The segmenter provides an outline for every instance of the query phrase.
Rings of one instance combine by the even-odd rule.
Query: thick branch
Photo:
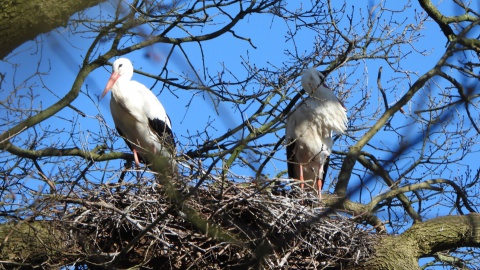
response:
[[[52,148],[48,148],[36,150],[31,150],[23,149],[12,144],[9,141],[3,145],[5,145],[5,150],[14,155],[25,158],[34,159],[43,157],[64,156],[74,156],[81,157],[85,159],[96,161],[105,161],[115,159],[133,160],[133,156],[134,155],[120,152],[103,153],[107,149],[105,145],[100,145],[96,147],[91,151],[88,151],[77,148],[68,148],[62,149]]]
[[[54,29],[61,26],[66,27],[70,17],[75,13],[103,2],[103,0],[67,1],[46,0],[40,1],[21,0],[17,1],[0,1],[0,25],[2,26],[0,29],[0,59],[4,59],[8,54],[25,42],[33,39],[40,34],[49,32]]]
[[[433,4],[430,0],[419,0],[419,2],[422,7],[427,13],[439,26],[444,34],[450,42],[457,42],[478,52],[480,52],[480,41],[477,39],[466,38],[461,34],[456,35],[448,24],[465,21],[471,21],[475,23],[470,24],[470,27],[478,24],[478,18],[473,17],[466,14],[462,16],[452,17],[447,17],[442,14]]]
[[[385,226],[381,220],[377,217],[376,217],[372,211],[372,208],[369,208],[368,205],[353,202],[347,199],[328,194],[324,194],[322,197],[322,201],[327,207],[343,212],[350,214],[354,217],[356,222],[365,222],[375,228],[376,228],[377,232],[386,232]]]
[[[418,259],[444,250],[463,247],[480,247],[480,214],[471,214],[464,216],[448,216],[436,218],[422,223],[417,223],[401,235],[382,238],[375,247],[375,255],[365,265],[362,269],[419,269],[418,264]]]
[[[438,24],[442,31],[449,41],[452,41],[455,35],[453,32],[453,30],[449,27],[447,17],[442,14],[433,4],[430,0],[419,0],[419,2],[422,7],[433,20]]]

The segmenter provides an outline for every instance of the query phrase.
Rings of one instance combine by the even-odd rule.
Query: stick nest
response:
[[[69,202],[71,213],[68,223],[78,235],[69,239],[86,239],[81,243],[76,242],[74,246],[82,246],[86,265],[102,268],[113,262],[115,267],[122,268],[138,266],[142,269],[251,269],[255,268],[276,269],[314,269],[349,268],[367,259],[371,253],[375,237],[366,227],[320,204],[316,195],[301,191],[295,187],[288,190],[281,186],[282,181],[276,181],[276,185],[264,186],[240,184],[226,182],[221,186],[217,184],[206,184],[185,199],[189,186],[169,188],[155,183],[105,185],[87,192],[80,202]]]

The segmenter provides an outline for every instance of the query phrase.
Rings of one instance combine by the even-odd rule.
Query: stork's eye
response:
[[[123,64],[121,64],[120,63],[119,68],[122,67]]]

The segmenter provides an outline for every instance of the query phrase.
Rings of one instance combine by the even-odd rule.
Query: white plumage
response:
[[[176,164],[174,160],[175,148],[175,144],[170,121],[163,106],[155,95],[146,87],[141,83],[131,80],[134,70],[131,62],[125,58],[119,58],[113,64],[113,72],[102,95],[102,99],[111,88],[112,94],[110,103],[110,107],[113,119],[118,132],[125,140],[127,144],[134,153],[135,162],[138,168],[140,158],[153,170],[157,172],[163,172],[171,165],[174,171]]]
[[[332,91],[324,83],[325,76],[318,70],[312,68],[305,71],[302,76],[302,87],[310,95],[305,100],[296,107],[292,113],[288,116],[286,124],[286,133],[288,168],[289,177],[300,180],[302,188],[304,180],[312,180],[320,198],[323,185],[324,176],[333,144],[332,136],[332,132],[343,133],[347,130],[347,120],[346,109]]]

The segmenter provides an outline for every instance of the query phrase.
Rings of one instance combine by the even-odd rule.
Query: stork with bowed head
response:
[[[301,102],[287,118],[286,127],[287,158],[288,173],[289,177],[300,180],[303,189],[305,180],[312,180],[317,191],[319,199],[321,199],[321,192],[328,165],[333,144],[332,133],[344,133],[347,128],[347,121],[346,108],[330,89],[324,83],[325,77],[321,72],[311,67],[303,73],[301,81],[302,87],[310,96]]]
[[[174,157],[176,148],[170,120],[163,106],[155,95],[145,86],[138,82],[131,80],[134,72],[132,63],[127,58],[119,58],[113,64],[113,71],[109,80],[102,94],[102,98],[111,90],[110,110],[118,133],[123,137],[126,143],[133,152],[135,163],[138,169],[140,166],[140,159],[152,170],[158,173],[163,173],[176,174],[177,170]]]

